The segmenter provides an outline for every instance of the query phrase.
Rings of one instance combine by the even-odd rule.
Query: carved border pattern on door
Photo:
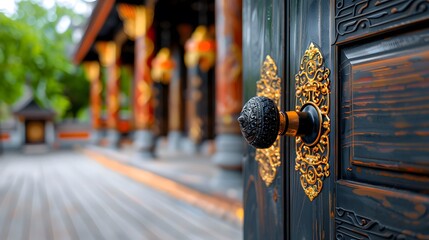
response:
[[[350,1],[344,0],[336,0],[336,14],[335,18],[336,32],[336,37],[337,41],[346,36],[353,35],[359,35],[359,31],[367,32],[375,28],[380,29],[380,28],[384,29],[400,23],[404,20],[409,20],[409,17],[426,18],[428,17],[421,14],[429,11],[429,2],[426,0],[377,0],[379,1],[369,0]]]
[[[336,240],[361,239],[404,239],[415,238],[415,236],[410,232],[406,235],[397,230],[388,227],[383,225],[379,222],[363,216],[361,216],[352,211],[343,208],[337,207],[336,210],[336,215],[335,219],[336,223]]]

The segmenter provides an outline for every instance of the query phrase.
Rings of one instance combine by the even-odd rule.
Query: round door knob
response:
[[[275,103],[271,99],[264,97],[253,97],[245,104],[238,119],[240,125],[241,131],[244,137],[249,144],[257,148],[267,148],[273,144],[277,137],[279,129],[279,111]]]
[[[270,98],[259,96],[257,96],[250,99],[244,106],[238,119],[242,134],[248,143],[256,148],[268,148],[274,143],[278,135],[301,136],[303,141],[310,145],[317,140],[318,137],[321,130],[321,121],[320,111],[314,106],[310,104],[304,105],[300,112],[294,111],[289,111],[285,112],[279,111],[277,105]]]

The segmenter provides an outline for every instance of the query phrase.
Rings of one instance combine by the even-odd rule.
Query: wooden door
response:
[[[44,143],[45,141],[45,121],[39,120],[26,120],[25,125],[26,143],[29,144],[37,144]]]
[[[285,79],[285,71],[284,67],[285,53],[285,8],[283,0],[269,0],[265,1],[243,0],[243,61],[244,69],[243,73],[244,91],[245,99],[249,99],[257,94],[257,83],[261,78],[261,66],[269,55],[277,66],[277,74],[280,79]],[[267,170],[255,161],[255,149],[249,147],[248,151],[245,156],[244,169],[244,209],[245,213],[244,224],[244,239],[272,239],[283,236],[285,223],[284,216],[284,205],[286,193],[286,188],[284,174],[283,165],[276,167],[274,172],[266,173],[273,177],[271,183],[268,187],[264,180],[260,176],[260,171]],[[282,82],[278,88],[274,90],[281,92]]]
[[[256,82],[260,77],[259,71],[266,55],[271,55],[278,66],[278,75],[282,81],[281,109],[290,110],[297,106],[296,74],[300,71],[301,59],[311,44],[319,49],[323,58],[323,67],[329,70],[330,91],[328,116],[330,121],[328,164],[323,165],[324,175],[317,178],[323,183],[320,193],[311,200],[304,190],[301,179],[303,173],[297,165],[296,138],[281,137],[281,165],[277,167],[278,174],[269,186],[264,183],[255,160],[255,149],[249,147],[244,169],[245,239],[429,239],[429,30],[429,2],[425,0],[345,0],[327,1],[319,0],[263,1],[249,0],[244,2],[243,34],[245,95],[248,99],[256,94]]]

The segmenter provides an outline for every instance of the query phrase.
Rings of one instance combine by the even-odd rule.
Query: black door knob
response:
[[[256,148],[268,148],[274,143],[278,135],[297,136],[302,136],[302,140],[309,145],[316,141],[321,130],[321,119],[320,112],[311,104],[304,105],[300,112],[294,111],[289,111],[285,112],[279,111],[274,101],[266,97],[257,96],[250,99],[244,106],[238,119],[242,133],[247,142]]]

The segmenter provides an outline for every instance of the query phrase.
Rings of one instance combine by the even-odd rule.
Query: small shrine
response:
[[[22,136],[23,137],[22,146],[36,145],[49,147],[55,135],[54,132],[53,122],[55,114],[55,111],[49,108],[43,108],[36,102],[34,98],[31,98],[23,104],[15,108],[13,112],[14,115],[23,127]]]

